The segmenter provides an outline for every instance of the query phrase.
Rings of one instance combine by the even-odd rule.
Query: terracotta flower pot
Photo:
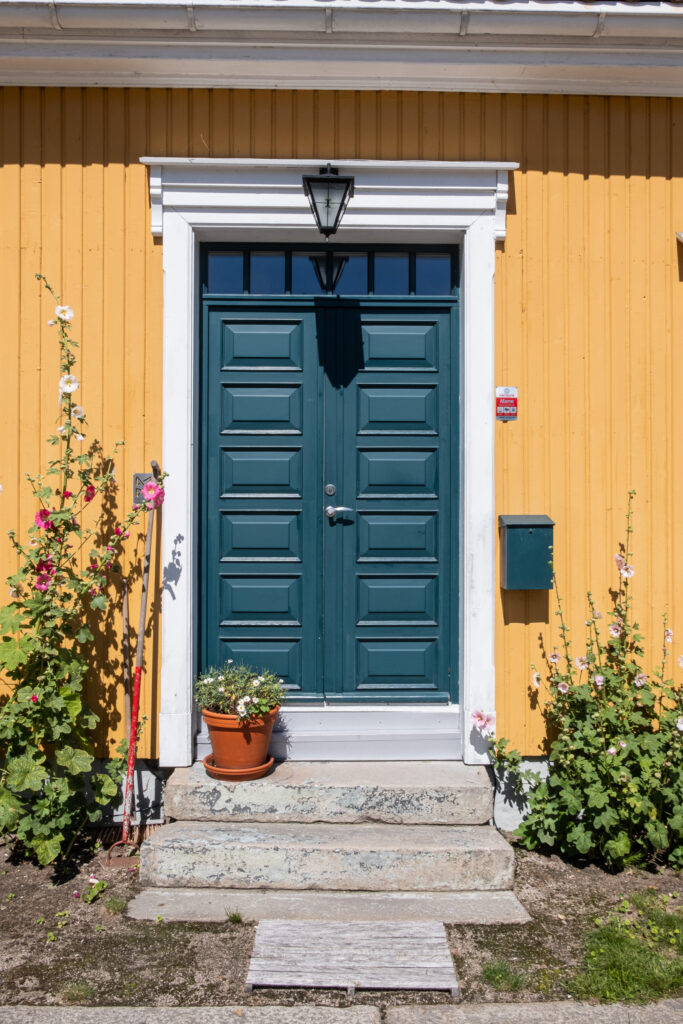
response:
[[[258,777],[251,772],[265,766],[269,768],[273,761],[267,756],[272,730],[280,707],[276,707],[262,716],[242,720],[236,715],[230,715],[213,712],[203,709],[202,716],[208,727],[213,754],[211,766],[218,771],[228,770],[230,777],[236,778],[238,773],[249,773],[245,777]],[[210,766],[204,760],[208,771]]]

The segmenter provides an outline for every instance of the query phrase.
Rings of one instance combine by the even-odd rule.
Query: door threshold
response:
[[[380,704],[372,705],[326,705],[289,707],[281,709],[271,740],[270,752],[277,760],[318,761],[361,761],[462,760],[462,739],[461,708],[458,704],[438,705],[429,704],[397,705]],[[210,752],[208,736],[200,735],[197,742],[197,758]]]

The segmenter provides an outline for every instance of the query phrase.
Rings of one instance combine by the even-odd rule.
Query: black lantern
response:
[[[349,200],[354,195],[354,177],[339,175],[338,170],[328,163],[325,168],[321,168],[318,175],[304,175],[302,180],[304,191],[309,200],[316,223],[321,233],[328,237],[336,232]]]

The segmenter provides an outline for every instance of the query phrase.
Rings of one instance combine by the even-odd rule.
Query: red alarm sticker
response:
[[[517,419],[518,413],[518,390],[516,386],[496,387],[496,419],[506,421]]]

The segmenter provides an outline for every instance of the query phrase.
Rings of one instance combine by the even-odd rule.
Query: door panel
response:
[[[322,403],[315,314],[310,301],[270,307],[266,299],[240,304],[207,303],[204,313],[204,399],[202,593],[203,664],[221,664],[229,658],[272,670],[283,678],[292,695],[321,698],[323,683],[321,641],[322,601],[322,509],[319,497]]]
[[[392,307],[378,302],[339,314],[337,343],[342,361],[354,360],[353,334],[360,331],[364,357],[360,366],[342,369],[341,377],[348,382],[340,392],[336,426],[341,470],[340,504],[354,508],[326,530],[341,548],[340,665],[334,681],[326,676],[326,695],[331,699],[448,700],[452,688],[451,667],[455,651],[451,639],[455,594],[452,558],[457,534],[452,491],[458,475],[451,470],[457,450],[457,417],[452,407],[458,384],[451,379],[452,367],[457,366],[457,332],[452,307],[413,301]]]
[[[271,669],[286,680],[292,700],[367,701],[444,701],[455,698],[457,564],[457,308],[451,300],[243,299],[223,303],[207,300],[204,315],[204,400],[202,586],[203,664],[215,664],[231,658]],[[348,509],[328,518],[322,510],[329,505]],[[335,494],[325,494],[325,484],[334,486]]]

